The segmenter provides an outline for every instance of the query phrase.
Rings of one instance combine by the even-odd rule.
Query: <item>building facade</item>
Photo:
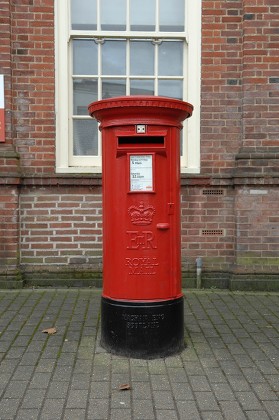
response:
[[[112,4],[107,0],[86,1],[50,0],[0,0],[0,16],[1,28],[0,71],[4,81],[1,121],[0,164],[0,287],[15,288],[25,285],[46,286],[100,286],[102,277],[102,207],[100,145],[96,122],[87,115],[87,105],[96,99],[127,94],[152,94],[178,97],[194,104],[193,120],[183,128],[181,167],[181,213],[183,286],[197,287],[197,262],[202,263],[201,286],[247,290],[278,290],[279,280],[279,33],[279,9],[277,0],[194,1],[142,1],[140,8],[135,1],[118,0]],[[170,14],[171,7],[178,11]]]

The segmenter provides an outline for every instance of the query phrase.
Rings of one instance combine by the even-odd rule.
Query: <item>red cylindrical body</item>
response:
[[[103,218],[103,298],[118,302],[145,303],[179,300],[182,295],[181,289],[180,200],[180,132],[183,120],[191,116],[192,105],[178,100],[160,97],[132,96],[102,100],[89,105],[90,114],[101,122],[100,129],[102,130]]]

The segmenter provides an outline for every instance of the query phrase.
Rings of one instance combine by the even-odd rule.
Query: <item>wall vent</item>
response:
[[[222,195],[224,194],[224,190],[222,189],[204,189],[202,193],[204,195]]]
[[[202,235],[205,236],[222,236],[224,234],[223,229],[202,229]]]
[[[203,195],[224,195],[224,190],[216,189],[210,189],[212,190],[207,189],[209,190],[204,190],[202,191]]]

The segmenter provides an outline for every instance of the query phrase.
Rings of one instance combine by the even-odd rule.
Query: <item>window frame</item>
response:
[[[55,54],[56,64],[55,68],[56,86],[56,96],[55,100],[56,116],[56,173],[101,173],[101,158],[88,156],[85,160],[91,160],[92,164],[90,166],[84,165],[73,166],[70,157],[69,151],[72,144],[71,122],[72,94],[71,49],[70,47],[72,38],[77,38],[78,31],[71,31],[70,24],[70,0],[55,0]],[[184,62],[186,78],[184,85],[187,93],[187,97],[186,101],[194,105],[194,111],[192,117],[184,123],[184,130],[187,130],[183,149],[184,153],[181,159],[181,173],[200,173],[200,95],[201,73],[201,0],[189,1],[186,2],[186,14],[187,20],[185,38],[187,46],[187,51],[184,55]],[[133,32],[126,32],[127,37],[136,38],[156,38],[154,32],[143,33],[131,31]],[[111,32],[102,31],[102,36],[111,38]],[[87,31],[80,31],[81,38]],[[115,37],[120,37],[116,31]],[[173,33],[169,34],[173,37]],[[84,161],[84,157],[80,159]]]

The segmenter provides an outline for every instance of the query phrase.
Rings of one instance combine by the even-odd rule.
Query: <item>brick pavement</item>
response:
[[[0,291],[0,419],[33,420],[122,419],[152,419],[165,420],[180,419],[184,420],[211,419],[252,420],[279,419],[279,374],[278,341],[279,293],[234,293],[223,291],[187,291],[185,302],[185,338],[188,346],[180,355],[167,358],[147,361],[119,357],[108,354],[99,346],[99,327],[100,291],[90,289],[30,290]],[[54,326],[58,329],[55,335],[42,334],[42,330]],[[130,390],[120,391],[119,386],[126,383],[132,385]]]

